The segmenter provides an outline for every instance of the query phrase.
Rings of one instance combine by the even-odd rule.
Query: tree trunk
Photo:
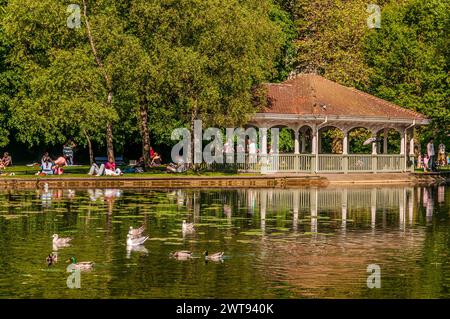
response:
[[[111,122],[107,122],[106,135],[107,155],[109,161],[115,162],[114,150],[113,137],[113,127]],[[112,91],[110,91],[108,95],[108,99],[107,103],[111,108],[112,100]]]
[[[90,166],[91,164],[91,167],[94,162],[94,156],[92,147],[92,143],[90,139],[88,134],[87,134],[86,130],[83,130],[85,136],[87,140],[89,153]]]
[[[142,145],[142,150],[145,164],[148,165],[150,162],[150,139],[148,125],[148,115],[147,104],[146,106],[147,101],[145,100],[141,102],[140,109],[140,117]]]
[[[88,37],[90,45],[95,61],[103,75],[106,85],[108,93],[106,104],[107,104],[108,108],[112,108],[113,91],[112,86],[112,82],[104,67],[103,63],[97,52],[96,48],[92,34],[89,21],[87,15],[87,7],[86,0],[83,0],[83,4],[84,8],[83,13],[85,21],[87,32]],[[108,160],[114,160],[114,147],[113,142],[112,123],[109,122],[107,123],[106,136],[107,152]]]
[[[115,161],[114,151],[113,142],[112,124],[110,123],[107,124],[106,133],[107,152],[108,161]]]

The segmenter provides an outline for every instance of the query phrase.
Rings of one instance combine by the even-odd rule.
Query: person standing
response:
[[[72,166],[73,164],[74,151],[73,150],[76,146],[76,144],[71,140],[69,140],[63,147],[63,154],[67,159],[68,166]]]
[[[430,138],[428,143],[427,146],[427,154],[429,157],[429,161],[428,166],[431,171],[435,171],[435,157],[434,140],[433,138]]]

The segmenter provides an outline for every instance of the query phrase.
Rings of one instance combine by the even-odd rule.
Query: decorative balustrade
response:
[[[381,172],[401,172],[405,170],[405,159],[404,155],[395,154],[383,155],[361,154],[351,154],[347,155],[339,154],[321,154],[317,155],[311,154],[269,154],[265,155],[241,154],[241,163],[236,163],[239,156],[234,156],[230,161],[234,160],[234,163],[213,163],[209,164],[203,163],[200,168],[211,170],[227,170],[231,169],[242,172],[281,173],[310,173],[321,172],[326,173]]]

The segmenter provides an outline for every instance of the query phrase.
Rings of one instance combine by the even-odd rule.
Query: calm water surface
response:
[[[340,188],[284,190],[274,189],[210,190],[186,190],[166,191],[99,189],[88,190],[0,191],[0,298],[313,298],[450,298],[450,189],[447,185],[435,187],[378,188]],[[81,272],[81,289],[67,289],[66,260],[74,255],[78,261],[95,261],[95,268],[89,272]],[[136,226],[146,224],[150,239],[139,249],[127,251],[126,236],[129,226]],[[367,284],[367,267],[371,264],[379,265],[381,270],[381,289],[368,289]],[[70,247],[53,249],[51,237],[53,233],[73,237]],[[194,251],[194,259],[180,262],[169,257],[170,252],[185,249]],[[225,251],[224,263],[205,262],[202,252]],[[181,224],[184,219],[195,223],[196,231],[191,234],[183,234]],[[49,268],[44,259],[52,251],[58,254],[58,262]]]

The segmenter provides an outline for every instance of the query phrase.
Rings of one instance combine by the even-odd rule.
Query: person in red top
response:
[[[108,161],[105,165],[105,169],[108,169],[112,171],[115,171],[116,166],[114,161],[112,160]]]
[[[54,169],[54,174],[59,175],[63,174],[62,166],[63,167],[68,165],[67,162],[66,156],[60,156],[56,161],[55,159],[54,165],[55,165],[53,169]]]
[[[107,175],[116,176],[121,175],[123,174],[119,168],[116,168],[116,165],[114,161],[112,159],[105,164],[105,170],[104,174]]]
[[[151,161],[152,160],[155,154],[155,153],[152,147],[150,147],[150,153],[149,151],[150,155],[149,153],[150,156]]]

